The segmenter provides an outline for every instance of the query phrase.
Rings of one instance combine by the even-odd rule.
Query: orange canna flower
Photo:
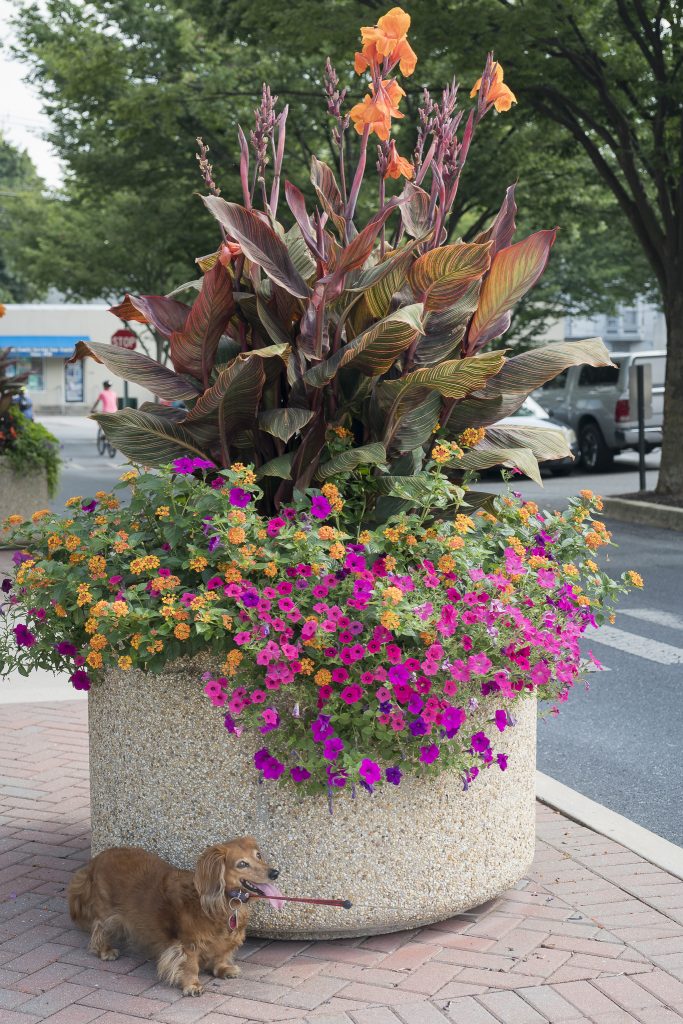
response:
[[[366,125],[370,125],[370,131],[375,132],[380,139],[384,141],[388,140],[391,126],[391,117],[400,118],[405,117],[398,108],[398,104],[405,93],[395,80],[383,81],[374,95],[367,94],[361,103],[356,104],[350,111],[350,116],[358,133],[362,135]]]
[[[384,179],[390,178],[397,179],[402,175],[408,180],[412,179],[414,172],[413,166],[409,161],[398,154],[394,141],[392,140],[390,144],[389,153],[389,158]]]
[[[354,65],[356,72],[360,74],[373,63],[378,64],[386,57],[391,64],[399,61],[401,73],[408,76],[414,72],[417,61],[417,57],[407,40],[407,35],[411,22],[410,16],[397,6],[380,18],[376,26],[362,27],[361,32],[363,47],[362,52],[355,55]]]
[[[485,101],[489,104],[493,103],[497,112],[502,112],[510,110],[512,104],[517,102],[516,97],[509,87],[503,83],[504,72],[500,64],[497,61],[494,65],[494,78],[488,91]],[[477,94],[481,86],[481,77],[475,84],[470,94],[471,99]]]

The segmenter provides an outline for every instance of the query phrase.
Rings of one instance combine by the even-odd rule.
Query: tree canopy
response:
[[[198,134],[209,144],[217,181],[227,199],[239,200],[237,121],[248,132],[264,80],[290,109],[284,174],[306,190],[311,153],[331,157],[331,120],[325,113],[322,73],[328,54],[349,91],[347,103],[360,99],[365,88],[351,66],[361,24],[371,23],[384,11],[386,3],[332,0],[321,20],[318,0],[294,0],[286,6],[263,0],[170,0],[152,7],[141,0],[81,2],[77,0],[49,0],[45,5],[25,7],[19,17],[21,54],[39,88],[54,125],[52,140],[68,170],[63,192],[50,200],[32,270],[39,286],[53,284],[69,295],[86,298],[119,295],[124,291],[165,292],[195,275],[193,260],[215,248],[215,230],[196,196],[203,189],[194,157]],[[521,100],[506,117],[488,121],[468,163],[449,230],[452,237],[473,235],[498,209],[507,185],[517,179],[521,229],[561,226],[552,261],[541,285],[515,319],[516,338],[530,338],[563,310],[605,311],[647,289],[651,275],[629,223],[604,184],[596,179],[589,156],[521,97],[526,68],[522,61],[507,73]],[[455,75],[468,93],[492,44],[503,63],[516,50],[499,25],[482,28],[494,10],[478,13],[477,2],[413,0],[411,38],[419,59],[415,75],[405,82],[407,115],[396,137],[400,152],[409,155],[414,145],[417,109],[425,85],[436,95]]]

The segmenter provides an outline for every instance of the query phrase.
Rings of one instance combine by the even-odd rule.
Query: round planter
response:
[[[32,472],[24,474],[16,473],[6,457],[0,457],[0,522],[10,515],[17,514],[28,520],[34,511],[48,507],[48,493],[47,478],[45,473]]]
[[[199,853],[210,844],[246,834],[255,836],[268,859],[280,868],[282,890],[290,895],[345,898],[354,902],[351,910],[294,904],[277,913],[263,901],[252,912],[250,932],[259,936],[312,939],[380,933],[412,928],[443,920],[489,900],[516,883],[530,866],[534,851],[535,739],[536,708],[533,700],[522,701],[516,709],[517,725],[502,735],[499,745],[511,755],[507,772],[495,768],[481,773],[466,793],[458,775],[447,772],[435,778],[405,778],[399,787],[386,786],[371,796],[361,789],[354,800],[347,792],[334,800],[332,815],[325,797],[305,797],[286,784],[260,783],[251,761],[258,739],[236,738],[226,732],[220,714],[200,691],[201,666],[179,660],[159,675],[112,671],[94,685],[89,694],[90,760],[93,855],[110,846],[135,845],[153,851],[179,867],[192,867]]]

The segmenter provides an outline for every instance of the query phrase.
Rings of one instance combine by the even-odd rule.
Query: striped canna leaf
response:
[[[472,284],[480,279],[489,268],[491,261],[490,253],[492,242],[482,244],[464,243],[442,246],[425,253],[416,260],[409,273],[409,281],[416,298],[424,302],[426,312],[436,312],[448,309],[461,298]]]

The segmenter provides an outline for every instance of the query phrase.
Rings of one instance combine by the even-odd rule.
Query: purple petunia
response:
[[[17,646],[30,648],[35,644],[36,640],[35,636],[25,624],[18,624],[13,630]]]
[[[331,505],[327,498],[322,495],[317,495],[313,497],[311,504],[311,515],[315,518],[322,520],[328,517],[332,510]]]
[[[431,764],[440,756],[440,748],[435,743],[428,746],[422,746],[420,749],[420,753],[419,758],[422,763]]]
[[[0,589],[3,593],[8,594],[12,587],[12,580],[8,577],[3,579],[1,586],[0,584]]]
[[[496,759],[501,771],[505,771],[507,768],[508,759],[508,755],[503,753],[499,753]]]
[[[495,724],[499,731],[502,732],[504,731],[508,724],[508,715],[506,710],[497,709],[495,713]]]
[[[311,777],[311,773],[302,766],[296,766],[290,769],[290,775],[293,781],[297,783],[305,781]]]
[[[386,768],[385,775],[387,782],[393,785],[399,785],[402,777],[402,774],[398,766]]]
[[[344,748],[344,744],[342,740],[337,737],[330,737],[325,740],[323,744],[323,757],[327,760],[332,761],[338,759],[337,758]]]
[[[252,496],[242,488],[238,487],[232,487],[229,493],[229,502],[234,507],[241,508],[245,508],[252,499]]]
[[[311,723],[311,729],[314,741],[317,743],[325,740],[332,734],[333,730],[330,724],[330,717],[322,714],[318,716],[318,718]]]
[[[198,469],[216,469],[215,463],[206,459],[198,458],[181,457],[173,461],[172,467],[175,472],[180,475],[187,475],[191,474]]]
[[[262,768],[263,774],[263,778],[269,780],[278,780],[285,770],[285,765],[276,758],[271,756]]]
[[[476,733],[472,736],[471,743],[472,750],[476,752],[482,752],[488,750],[490,747],[490,741],[484,732],[482,731]]]
[[[72,657],[78,653],[76,646],[69,642],[63,641],[55,644],[55,649],[61,656]]]
[[[89,513],[95,510],[98,504],[98,502],[93,498],[91,501],[81,505],[81,509],[85,512]]]
[[[77,669],[69,678],[74,688],[78,690],[82,690],[86,691],[90,689],[90,679],[88,673],[82,669]]]
[[[443,711],[441,723],[446,735],[449,739],[454,736],[466,720],[466,714],[463,709],[455,707],[448,707]]]
[[[26,552],[20,551],[16,551],[12,557],[12,561],[15,566],[20,566],[22,563],[31,559],[31,556]]]

